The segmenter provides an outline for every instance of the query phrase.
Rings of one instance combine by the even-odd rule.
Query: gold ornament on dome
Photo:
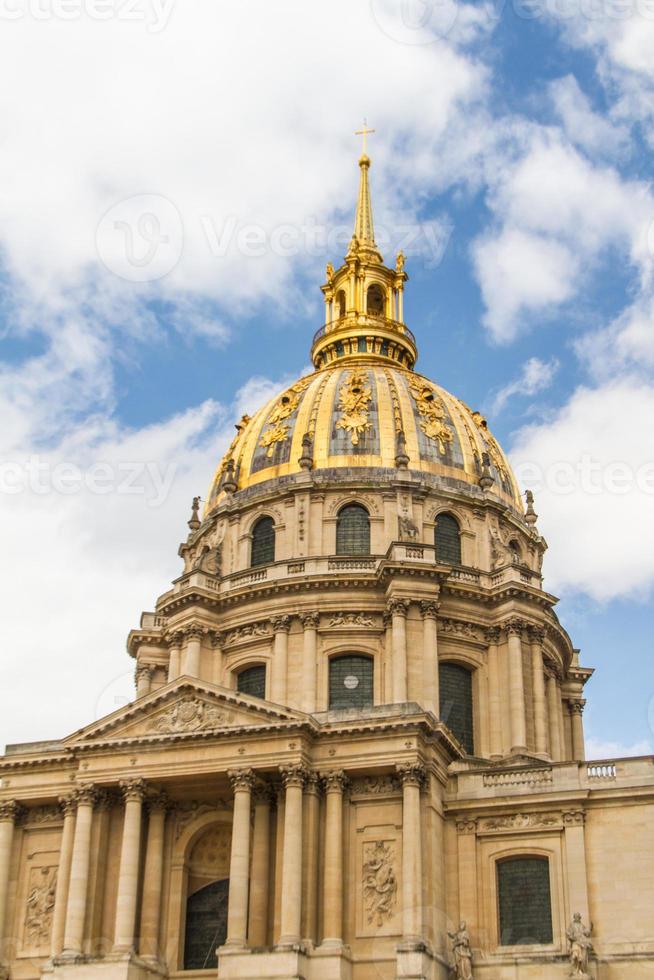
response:
[[[275,445],[284,441],[288,438],[291,427],[286,421],[297,410],[300,400],[300,396],[309,384],[310,379],[296,383],[282,395],[274,407],[267,422],[270,427],[263,434],[260,440],[260,447],[267,449],[267,457],[272,458]]]
[[[445,454],[447,446],[453,441],[453,434],[447,422],[444,406],[441,400],[430,386],[411,381],[409,386],[421,419],[419,425],[424,434],[437,443],[441,455]]]
[[[354,369],[348,373],[339,393],[339,404],[342,414],[336,424],[336,428],[343,429],[350,433],[353,446],[358,445],[360,436],[372,426],[369,420],[369,406],[372,396],[372,390],[368,382],[368,376],[366,371],[362,369]]]

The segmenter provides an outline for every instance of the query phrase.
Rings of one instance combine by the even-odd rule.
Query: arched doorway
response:
[[[229,887],[229,879],[224,879],[207,885],[190,895],[187,901],[184,955],[184,969],[214,969],[217,964],[216,951],[225,941],[227,933],[227,918]]]
[[[186,861],[187,877],[183,965],[184,970],[217,969],[216,950],[226,941],[229,891],[229,865],[231,846],[231,826],[214,823],[205,829],[192,845]]]

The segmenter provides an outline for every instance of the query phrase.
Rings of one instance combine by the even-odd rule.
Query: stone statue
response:
[[[566,932],[569,946],[569,954],[571,970],[569,976],[578,980],[591,980],[588,971],[588,961],[589,955],[592,950],[592,943],[590,939],[591,929],[583,925],[581,913],[575,913],[572,921]]]
[[[396,260],[396,273],[400,274],[404,271],[405,261],[405,257],[404,252],[400,250],[397,255]]]
[[[335,272],[333,264],[329,261],[326,266],[326,276],[328,281],[332,281]]]
[[[459,925],[458,930],[453,933],[447,933],[452,941],[452,949],[454,960],[454,968],[456,980],[474,980],[472,969],[472,953],[469,935],[467,931],[466,922],[462,921]]]
[[[411,541],[416,541],[418,537],[419,533],[418,527],[411,519],[406,516],[399,516],[399,528],[400,540]]]

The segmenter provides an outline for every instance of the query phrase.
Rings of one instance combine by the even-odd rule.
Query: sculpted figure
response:
[[[399,525],[400,539],[403,540],[413,541],[417,540],[419,532],[416,524],[409,518],[405,516],[399,516]]]
[[[453,933],[447,933],[452,941],[452,949],[454,960],[454,967],[456,980],[474,980],[472,969],[472,952],[470,944],[470,940],[465,921],[462,921],[459,925],[458,930]]]
[[[572,921],[566,933],[568,941],[571,971],[569,976],[578,980],[589,980],[588,967],[588,958],[593,946],[590,938],[591,930],[582,923],[581,913],[575,913]]]
[[[405,258],[404,253],[400,250],[397,255],[396,260],[396,273],[402,273],[404,270],[405,262]]]

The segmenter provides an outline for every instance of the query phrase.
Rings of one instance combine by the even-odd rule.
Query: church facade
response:
[[[313,371],[241,423],[214,479],[201,517],[196,499],[181,555],[184,571],[127,638],[137,675],[134,702],[59,741],[10,746],[0,761],[0,971],[10,980],[141,980],[156,976],[325,980],[526,980],[573,977],[601,980],[654,979],[654,760],[647,758],[587,762],[584,757],[584,686],[590,675],[554,610],[556,599],[542,588],[545,547],[530,493],[525,506],[509,464],[482,415],[416,372],[417,342],[404,321],[405,257],[386,267],[375,242],[368,180],[370,160],[363,154],[354,235],[342,266],[327,266],[324,324],[312,340]]]

